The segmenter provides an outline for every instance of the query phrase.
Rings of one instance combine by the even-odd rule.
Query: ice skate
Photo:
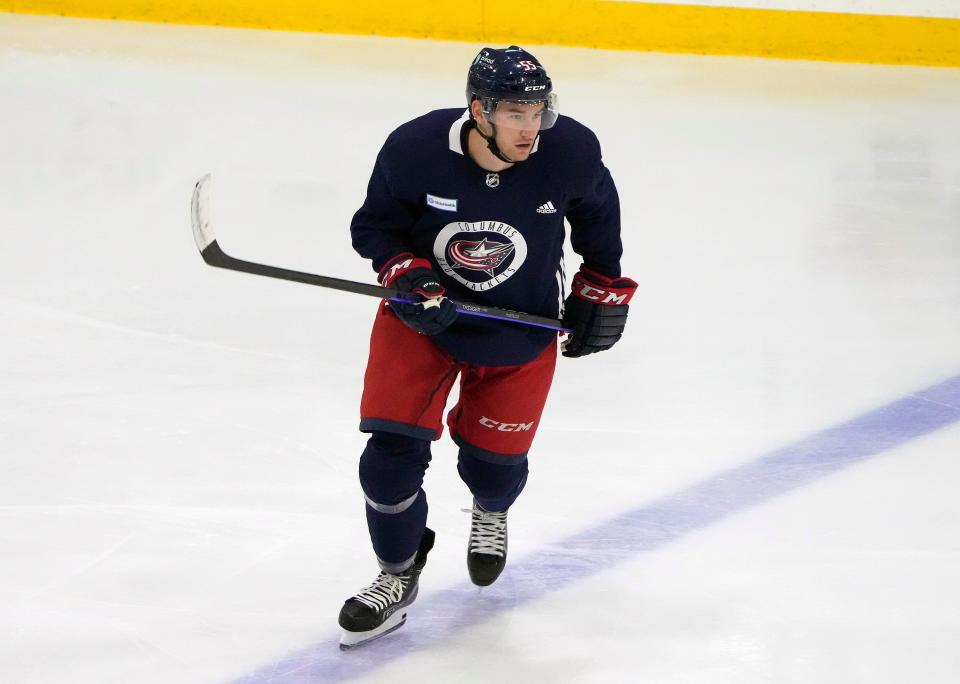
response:
[[[507,512],[487,512],[474,500],[473,505],[467,561],[468,570],[472,582],[479,586],[488,586],[496,580],[505,566],[507,553]]]
[[[371,585],[346,601],[340,612],[338,623],[343,630],[340,642],[340,650],[347,650],[374,640],[400,628],[405,623],[408,607],[417,597],[419,576],[425,565],[427,556],[434,543],[435,533],[427,527],[424,533],[413,565],[403,573],[396,575],[382,571]]]

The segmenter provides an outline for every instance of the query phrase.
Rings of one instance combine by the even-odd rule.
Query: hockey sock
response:
[[[462,480],[466,483],[478,504],[486,511],[499,512],[507,510],[517,498],[526,484],[528,473],[528,463],[525,455],[516,457],[514,463],[495,462],[484,458],[481,454],[475,453],[468,447],[464,447],[459,450],[458,471]]]

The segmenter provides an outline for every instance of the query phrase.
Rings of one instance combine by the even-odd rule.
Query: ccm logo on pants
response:
[[[534,422],[526,423],[502,423],[484,416],[477,421],[483,426],[490,429],[496,429],[503,432],[512,432],[531,431],[533,427]]]

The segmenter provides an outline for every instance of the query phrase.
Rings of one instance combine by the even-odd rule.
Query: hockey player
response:
[[[552,380],[558,347],[556,331],[457,315],[452,299],[558,317],[563,293],[564,218],[570,222],[572,247],[584,260],[563,306],[563,323],[573,331],[563,345],[563,356],[577,357],[611,348],[622,335],[636,282],[621,276],[620,210],[616,187],[601,159],[599,143],[589,128],[559,114],[551,80],[537,58],[515,45],[505,49],[483,48],[469,68],[466,95],[468,108],[436,110],[398,127],[387,139],[376,160],[365,201],[351,222],[353,248],[371,262],[382,284],[409,293],[412,303],[383,303],[374,322],[361,404],[360,430],[371,435],[358,464],[369,532],[381,571],[374,583],[346,601],[340,613],[341,648],[351,648],[400,627],[417,594],[419,577],[435,538],[427,526],[427,498],[421,486],[430,458],[430,442],[441,437],[445,401],[459,375],[460,399],[445,420],[459,448],[458,472],[474,496],[466,562],[471,580],[482,587],[495,581],[505,566],[507,551],[507,511],[527,482],[527,457]]]

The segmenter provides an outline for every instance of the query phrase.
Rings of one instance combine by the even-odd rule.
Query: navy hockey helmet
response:
[[[544,103],[545,107],[540,115],[540,130],[551,128],[558,117],[557,101],[548,73],[534,56],[516,45],[504,49],[484,48],[475,58],[469,69],[466,90],[466,98],[469,106],[475,99],[480,99],[485,117],[495,124],[510,125],[506,119],[497,120],[497,104],[502,101],[524,104]]]

